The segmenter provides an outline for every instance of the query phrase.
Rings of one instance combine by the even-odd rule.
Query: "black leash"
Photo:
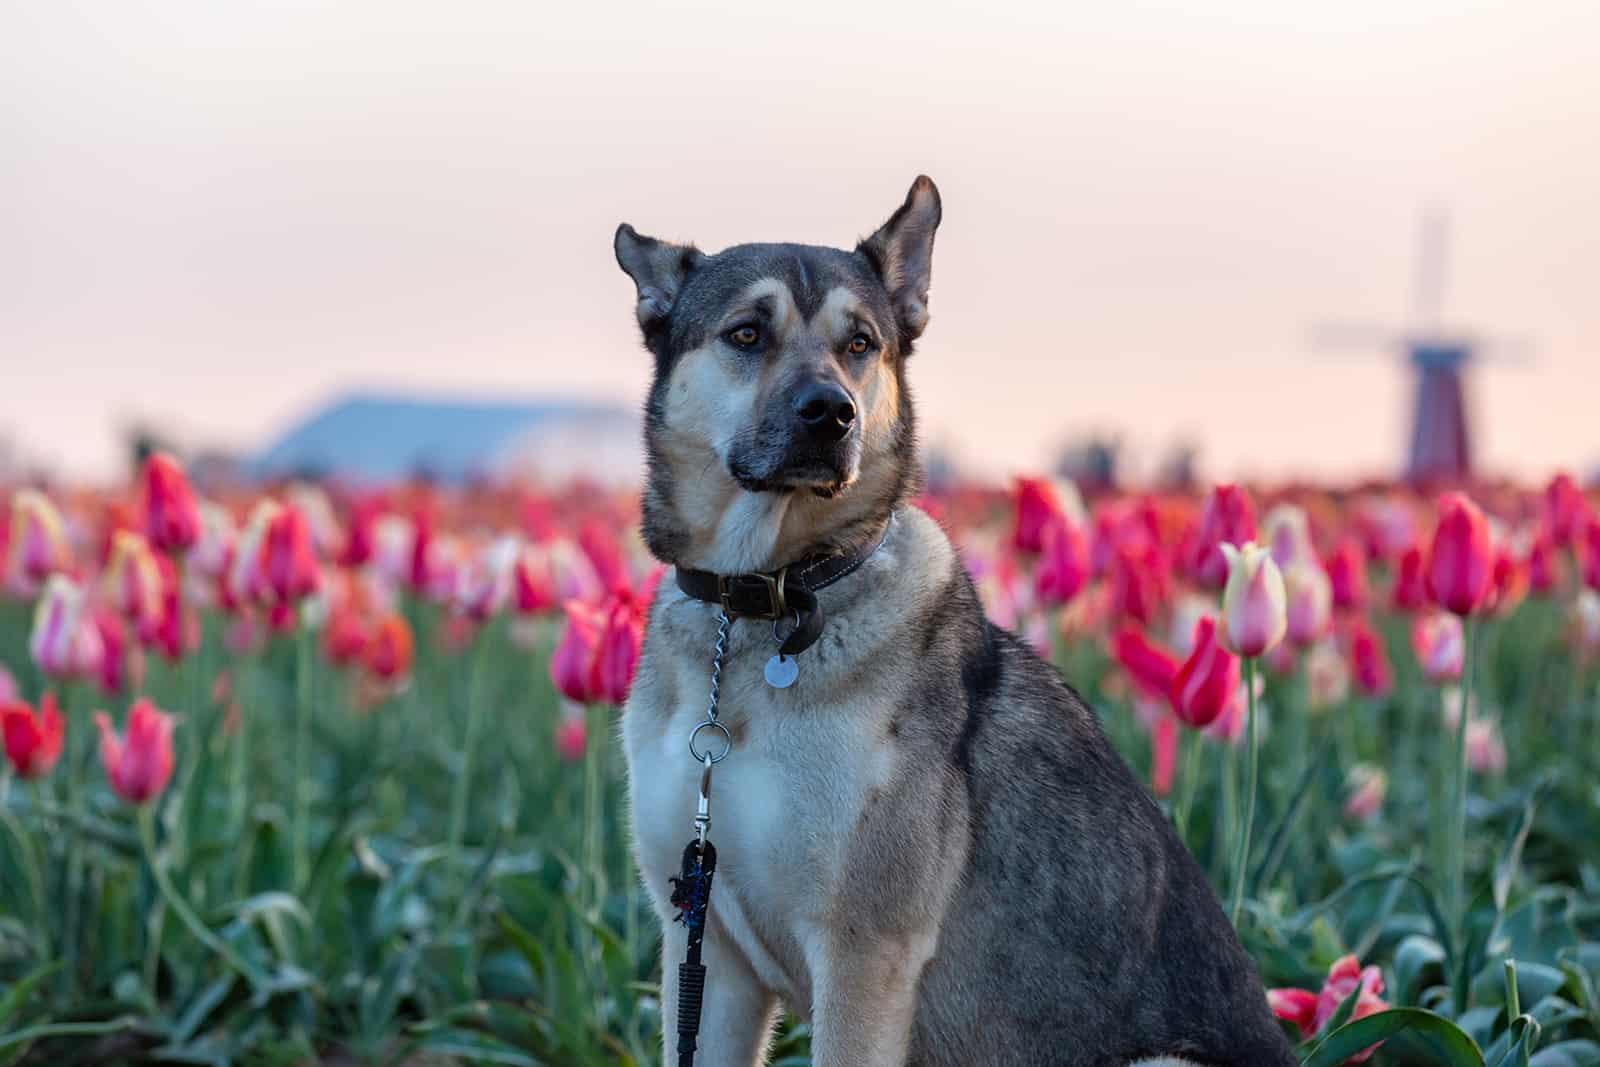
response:
[[[712,768],[732,751],[732,734],[718,719],[721,670],[732,622],[745,617],[773,620],[775,637],[778,622],[794,614],[796,627],[780,641],[778,655],[768,664],[766,678],[774,688],[787,688],[797,677],[793,659],[818,641],[826,621],[816,592],[851,574],[876,552],[886,538],[893,519],[870,548],[851,554],[810,557],[772,573],[763,572],[726,576],[706,571],[676,568],[676,582],[687,596],[721,606],[710,677],[709,705],[706,719],[696,725],[689,738],[689,753],[703,766],[695,823],[696,835],[684,848],[680,877],[671,878],[671,900],[687,933],[687,955],[678,970],[678,1067],[693,1067],[704,999],[706,969],[702,963],[702,945],[717,854],[708,838]],[[704,752],[698,747],[701,733],[708,731],[721,737],[709,738]],[[710,747],[720,739],[720,752]]]

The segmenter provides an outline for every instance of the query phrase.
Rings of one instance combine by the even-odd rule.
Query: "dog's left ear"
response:
[[[614,251],[619,265],[635,282],[637,290],[637,318],[648,342],[666,322],[687,275],[705,256],[691,245],[677,245],[639,234],[631,225],[624,223],[618,227],[614,239]]]
[[[902,337],[908,342],[920,336],[928,321],[927,301],[931,277],[931,258],[935,234],[942,217],[941,198],[933,181],[924,174],[916,179],[899,209],[872,236],[858,243],[857,250],[869,259],[889,292]]]

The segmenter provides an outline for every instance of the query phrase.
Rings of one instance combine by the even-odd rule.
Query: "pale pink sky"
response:
[[[939,181],[946,207],[935,260],[932,323],[912,370],[929,439],[954,442],[992,471],[1032,466],[1075,430],[1117,427],[1145,462],[1180,433],[1200,439],[1209,473],[1350,475],[1395,467],[1410,385],[1394,357],[1314,357],[1307,329],[1328,317],[1400,323],[1406,310],[1417,218],[1426,203],[1448,204],[1455,228],[1447,313],[1486,331],[1538,338],[1535,368],[1484,368],[1475,378],[1481,447],[1490,465],[1529,474],[1600,461],[1595,417],[1600,340],[1600,4],[1471,4],[1456,0],[1347,0],[1319,5],[1237,0],[1204,17],[1180,4],[1039,3],[980,13],[942,4],[807,4],[267,3],[0,1],[0,429],[31,455],[92,477],[114,470],[122,422],[148,416],[188,440],[253,446],[328,391],[356,384],[639,398],[648,373],[609,238],[617,221],[712,248],[754,238],[846,244],[882,220],[918,171]]]

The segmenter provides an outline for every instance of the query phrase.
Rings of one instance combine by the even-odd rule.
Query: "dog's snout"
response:
[[[839,440],[847,433],[855,420],[856,412],[852,398],[844,388],[833,382],[813,381],[802,387],[794,396],[794,411],[809,433],[818,438],[829,441]]]

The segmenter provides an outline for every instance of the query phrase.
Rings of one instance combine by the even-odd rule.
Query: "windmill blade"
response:
[[[1309,343],[1314,350],[1323,353],[1363,351],[1368,352],[1387,352],[1402,346],[1405,340],[1399,332],[1386,327],[1352,322],[1325,322],[1312,326]]]

